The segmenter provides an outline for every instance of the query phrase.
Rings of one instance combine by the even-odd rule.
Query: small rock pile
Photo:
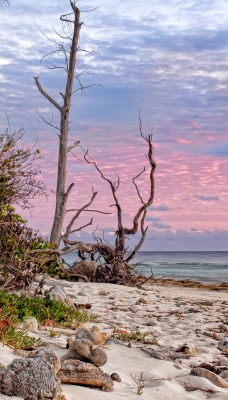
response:
[[[97,346],[104,343],[108,335],[102,332],[101,332],[99,328],[94,325],[90,330],[82,327],[77,329],[76,328],[75,339],[70,341],[68,351],[61,359],[61,368],[58,373],[58,376],[62,383],[70,383],[91,386],[101,388],[106,391],[111,391],[113,388],[113,381],[110,375],[104,373],[100,367],[107,363],[107,355],[102,349]]]

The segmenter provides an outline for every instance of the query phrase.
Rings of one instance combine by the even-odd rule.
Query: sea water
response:
[[[219,283],[228,282],[228,252],[223,251],[185,252],[139,252],[132,261],[131,264],[135,266],[139,271],[147,277],[153,273],[157,278],[162,277],[180,280],[191,280],[203,282],[214,282]],[[65,261],[70,265],[75,261],[79,260],[76,252],[64,256]]]

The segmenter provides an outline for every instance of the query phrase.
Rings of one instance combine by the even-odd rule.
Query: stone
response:
[[[54,300],[60,301],[68,305],[72,305],[73,304],[72,302],[67,296],[64,290],[64,289],[57,285],[51,287],[47,293],[53,301]]]
[[[145,348],[141,348],[141,350],[147,354],[148,354],[153,358],[161,360],[164,360],[165,359],[164,355],[160,353],[153,350],[154,349],[143,347]]]
[[[72,276],[86,277],[85,281],[94,281],[95,279],[97,267],[97,265],[95,261],[85,260],[81,260],[83,261],[76,262],[69,268],[65,271]]]
[[[21,397],[25,400],[66,400],[62,390],[61,383],[56,374],[61,367],[60,361],[52,350],[41,349],[36,352],[36,354],[28,357],[13,360],[13,362],[4,368],[0,370],[0,393],[10,396],[14,396]]]
[[[77,360],[71,359],[61,361],[61,368],[58,372],[58,377],[62,383],[69,383],[73,384],[90,386],[94,387],[99,388],[106,391],[111,391],[113,388],[113,383],[112,379],[108,374],[103,372],[100,368],[98,368],[92,364],[87,363]]]
[[[108,333],[101,332],[99,327],[94,325],[91,329],[82,328],[80,327],[75,329],[75,339],[78,339],[83,338],[88,339],[95,345],[105,344],[108,335],[106,334]]]
[[[198,353],[198,351],[197,347],[193,344],[184,344],[180,346],[174,351],[179,352],[185,353],[185,354],[190,356],[194,355]]]
[[[18,326],[18,328],[27,330],[33,332],[37,332],[38,330],[38,321],[33,317],[26,317],[23,322],[21,322]]]
[[[226,370],[221,371],[221,374],[220,372],[219,376],[224,379],[228,378],[228,369]]]
[[[105,365],[107,362],[107,356],[105,352],[101,349],[94,346],[92,342],[88,339],[81,338],[73,341],[70,345],[67,353],[63,356],[62,355],[61,361],[65,360],[74,359],[82,361],[88,363],[88,362],[93,364],[98,367]]]
[[[112,373],[111,376],[111,378],[113,381],[122,382],[122,380],[118,373]]]
[[[149,300],[148,300],[144,298],[140,298],[136,303],[138,305],[145,305],[149,304]]]
[[[109,294],[111,293],[107,291],[108,290],[102,289],[99,291],[99,295],[105,296]]]
[[[228,353],[228,339],[227,337],[223,339],[218,342],[218,348],[225,353]]]

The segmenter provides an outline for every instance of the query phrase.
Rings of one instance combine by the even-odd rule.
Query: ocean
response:
[[[149,276],[152,272],[157,278],[161,277],[170,278],[178,280],[192,280],[202,282],[221,283],[228,282],[228,252],[224,251],[176,252],[145,252],[139,252],[133,260],[131,264],[137,264],[139,269],[145,276]],[[64,256],[64,260],[70,265],[78,259],[76,251]]]

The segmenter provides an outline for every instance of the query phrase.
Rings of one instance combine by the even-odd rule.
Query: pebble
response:
[[[218,342],[218,348],[225,353],[228,353],[228,337],[227,337],[223,339]]]
[[[145,305],[149,304],[149,300],[148,300],[144,298],[140,298],[136,303],[136,305],[144,304]]]
[[[108,290],[102,289],[99,291],[99,295],[105,296],[109,294],[111,293],[107,291]]]

